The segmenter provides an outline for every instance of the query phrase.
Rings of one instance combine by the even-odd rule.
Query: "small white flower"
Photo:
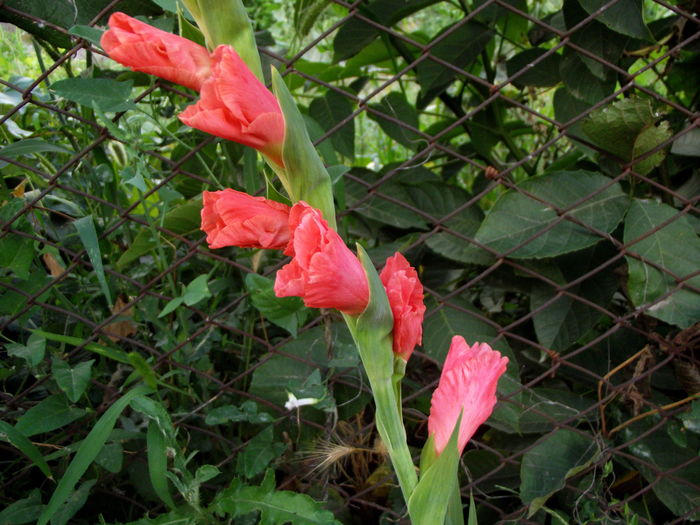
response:
[[[295,409],[304,406],[317,404],[321,399],[313,398],[307,398],[297,399],[294,393],[288,392],[288,400],[285,404],[285,409],[290,410]]]

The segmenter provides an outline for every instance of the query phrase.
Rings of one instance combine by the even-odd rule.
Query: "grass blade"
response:
[[[151,420],[148,427],[147,436],[148,465],[149,475],[154,489],[159,498],[172,510],[176,509],[172,499],[168,488],[166,472],[167,470],[167,463],[166,440],[156,421]]]
[[[73,459],[60,480],[49,502],[39,518],[37,525],[46,525],[53,515],[60,509],[62,505],[72,494],[75,486],[103,447],[114,427],[119,416],[122,412],[135,397],[151,392],[146,385],[141,385],[128,392],[111,406],[99,419],[81,445]]]
[[[0,439],[5,439],[18,449],[30,459],[50,480],[54,478],[46,461],[37,448],[29,439],[11,425],[0,420]]]
[[[101,287],[110,307],[113,307],[110,291],[108,287],[104,272],[102,261],[102,257],[95,227],[92,215],[88,215],[73,222],[91,262]]]

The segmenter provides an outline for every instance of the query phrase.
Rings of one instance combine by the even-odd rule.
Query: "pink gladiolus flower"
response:
[[[336,231],[330,228],[319,211],[300,201],[292,207],[289,223],[292,238],[284,254],[293,256],[292,261],[277,272],[274,289],[277,297],[297,296],[302,298],[306,306],[317,308],[335,308],[347,314],[356,315],[364,310],[369,300],[369,288],[366,275],[360,261],[347,247]]]
[[[438,386],[433,394],[428,425],[429,434],[433,435],[436,453],[440,454],[448,443],[461,411],[462,416],[458,440],[458,450],[460,454],[479,426],[488,419],[496,403],[496,390],[498,379],[505,372],[508,360],[485,343],[475,343],[472,347],[468,346],[463,337],[454,336],[442,372]]]
[[[283,167],[282,152],[285,130],[284,118],[276,98],[257,78],[248,68],[245,63],[231,47],[221,45],[212,54],[212,74],[202,87],[200,100],[195,104],[188,107],[178,116],[184,124],[214,135],[258,149],[279,165]]]
[[[160,30],[120,12],[111,15],[108,22],[109,28],[100,39],[102,47],[112,59],[134,70],[154,75],[198,91],[210,73],[210,54],[206,48],[179,36]]]
[[[423,288],[420,282],[416,271],[398,251],[394,256],[388,258],[385,266],[380,274],[380,278],[385,288],[394,319],[393,340],[393,350],[395,354],[407,361],[416,345],[421,343],[422,337],[422,322],[426,308],[423,301]]]
[[[290,206],[260,197],[256,197],[231,189],[221,191],[211,192],[203,191],[203,208],[201,212],[201,229],[207,233],[207,242],[212,249],[230,246],[249,248],[284,249],[290,241],[289,224]]]

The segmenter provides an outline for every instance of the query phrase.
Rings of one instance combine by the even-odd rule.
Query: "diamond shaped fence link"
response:
[[[261,44],[261,56],[278,67],[307,113],[316,146],[351,167],[336,184],[342,234],[364,240],[376,263],[398,248],[420,269],[426,294],[425,340],[409,361],[403,401],[410,443],[417,455],[427,435],[427,408],[446,351],[433,341],[453,333],[484,340],[517,358],[494,415],[467,447],[460,475],[462,500],[474,499],[481,523],[544,523],[546,519],[576,522],[684,523],[700,518],[700,460],[697,455],[700,383],[698,318],[689,319],[700,298],[699,265],[683,264],[682,254],[698,252],[698,153],[673,154],[681,140],[698,146],[698,96],[673,87],[672,69],[697,64],[700,24],[697,2],[567,0],[541,3],[499,0],[445,2],[334,0],[320,10],[317,29],[294,36],[296,43]],[[187,91],[160,80],[137,84],[132,108],[108,116],[46,90],[65,75],[114,79],[124,68],[99,57],[103,51],[36,5],[9,0],[0,4],[0,20],[19,26],[39,54],[51,59],[34,78],[2,78],[4,145],[0,160],[7,168],[0,240],[7,265],[0,277],[0,324],[7,347],[3,357],[3,420],[14,424],[44,399],[62,392],[49,371],[56,360],[76,364],[94,356],[95,348],[112,347],[130,356],[130,365],[103,360],[84,397],[65,407],[89,407],[92,412],[38,435],[42,448],[60,450],[84,438],[91,425],[120,397],[121,376],[157,377],[168,398],[179,441],[230,477],[204,485],[209,497],[236,475],[248,477],[245,462],[260,441],[251,423],[207,424],[213,409],[250,402],[271,415],[270,426],[287,451],[271,456],[279,490],[307,491],[347,520],[407,522],[376,440],[366,384],[339,340],[332,344],[338,318],[332,311],[300,318],[292,331],[264,321],[245,275],[273,276],[286,260],[236,249],[209,251],[199,230],[166,224],[171,202],[196,203],[196,193],[230,186],[261,194],[265,184],[245,179],[252,166],[240,148],[178,126],[172,115],[195,97]],[[129,480],[145,470],[144,443],[124,442],[124,463],[118,471],[99,470],[91,499],[118,498],[136,510],[107,517],[114,522],[168,510],[155,499],[142,499]],[[650,146],[624,157],[590,127],[599,115],[641,100],[654,101],[653,120],[639,132],[662,132]],[[322,390],[336,405],[333,410],[287,409],[280,400],[293,373],[310,374],[319,369]],[[518,233],[527,216],[508,228],[518,236],[506,246],[485,235],[486,226],[511,199],[554,216]],[[557,170],[585,169],[606,181],[561,203],[541,186]],[[13,456],[0,479],[5,504],[12,504],[36,479],[15,448],[5,447]],[[97,4],[83,26],[102,28],[111,11],[135,9],[168,27],[173,13],[116,0]],[[581,212],[624,190],[630,203],[613,226],[595,222]],[[52,156],[17,154],[8,146],[26,140],[58,137],[63,151]],[[34,329],[73,339],[47,338],[47,354],[31,366],[20,349]],[[460,61],[458,37],[476,27],[486,31],[494,50],[482,44],[472,59]],[[651,39],[629,36],[614,60],[610,54],[631,11],[637,12]],[[69,227],[81,214],[96,222],[98,260]],[[529,252],[563,232],[593,239],[571,251]],[[347,105],[324,122],[316,120],[309,101],[319,100],[331,93]],[[318,466],[327,445],[353,446],[353,451],[326,470]],[[199,275],[209,275],[205,300],[185,302],[186,284]],[[436,201],[414,198],[412,177],[441,188]],[[29,113],[54,119],[45,129],[17,135]],[[275,21],[265,17],[265,6],[274,5],[287,16],[295,8],[273,1],[249,8],[274,29]],[[129,182],[98,179],[98,164],[135,177]],[[372,44],[376,56],[347,74],[344,67]],[[124,264],[102,257],[101,248],[118,259],[141,241],[147,247]],[[120,300],[109,304],[96,280],[101,271]],[[387,96],[392,94],[417,102],[402,114]],[[550,86],[531,80],[534,70],[558,76]],[[88,504],[76,518],[94,521],[101,510]],[[354,158],[333,144],[350,133]],[[589,93],[566,69],[593,79]],[[109,148],[126,148],[126,162],[118,164]],[[521,65],[512,59],[529,49],[538,53]],[[538,464],[555,470],[553,481],[538,475]],[[139,419],[125,415],[121,424],[136,431]],[[477,215],[478,228],[465,227],[464,217]],[[429,89],[442,74],[449,78],[431,94]],[[60,136],[59,126],[86,130]],[[177,299],[181,306],[166,315],[163,308]],[[675,255],[669,235],[682,236]],[[52,34],[68,40],[72,47],[58,46]],[[508,24],[525,24],[514,37]],[[584,35],[600,32],[594,46]],[[152,180],[142,178],[146,168],[155,170]],[[560,455],[551,467],[549,453]]]

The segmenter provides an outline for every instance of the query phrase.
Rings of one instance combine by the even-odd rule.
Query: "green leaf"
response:
[[[405,186],[391,181],[381,185],[378,196],[372,196],[359,204],[354,204],[367,196],[367,190],[365,185],[350,178],[345,180],[345,185],[348,207],[355,208],[357,213],[363,216],[397,228],[412,229],[427,229],[427,224],[425,219],[407,207],[396,203],[383,197],[385,195],[402,202],[411,203],[411,198]],[[372,184],[380,179],[380,174],[367,170],[355,168],[351,172],[352,176],[363,179],[367,184]]]
[[[280,298],[275,295],[274,290],[274,282],[270,279],[257,274],[249,273],[245,279],[246,288],[250,293],[253,304],[268,320],[286,330],[296,337],[298,327],[303,323],[306,317],[307,311],[301,299],[297,297]]]
[[[584,469],[593,461],[598,451],[596,441],[593,437],[567,429],[560,429],[545,438],[524,454],[521,465],[521,480],[520,495],[523,502],[529,505],[528,517],[534,515],[544,504],[551,495],[563,488],[567,479]]]
[[[631,299],[636,308],[643,308],[647,314],[671,324],[684,328],[692,326],[700,317],[700,295],[684,287],[678,288],[676,278],[693,287],[700,288],[700,276],[688,277],[697,272],[697,264],[700,259],[700,241],[689,221],[674,208],[658,202],[635,199],[625,220],[624,239],[629,254],[636,254],[666,270],[662,271],[630,255],[626,255],[628,266],[628,288]],[[658,227],[667,221],[671,221],[656,231]],[[646,234],[642,240],[635,241]]]
[[[43,400],[31,408],[17,420],[15,428],[24,435],[28,437],[52,431],[62,427],[80,418],[84,415],[84,410],[72,407],[68,405],[66,397],[62,394],[56,394]]]
[[[663,121],[657,126],[651,126],[644,129],[640,132],[635,141],[632,152],[632,158],[635,159],[651,151],[656,149],[665,142],[670,139],[673,133],[669,128],[669,122]],[[666,149],[660,149],[644,159],[639,161],[632,166],[635,171],[643,175],[647,174],[662,163],[666,155]]]
[[[51,333],[40,330],[34,330],[33,334],[47,339],[53,341],[74,346],[80,346],[85,349],[109,359],[126,364],[130,364],[127,354],[122,351],[111,348],[95,343],[87,341],[83,338]]]
[[[601,13],[600,9],[605,5],[610,3],[605,0],[578,0],[581,6],[585,9],[588,14],[596,16],[596,20],[600,21],[612,30],[619,33],[635,38],[648,41],[653,41],[653,38],[643,19],[643,10],[642,0],[619,0],[611,5],[607,5]]]
[[[86,40],[96,46],[101,47],[101,38],[104,33],[104,31],[96,27],[91,26],[87,25],[75,25],[69,28],[68,33],[72,35],[77,36]]]
[[[147,455],[149,476],[154,490],[160,499],[171,509],[175,508],[168,486],[168,481],[166,476],[168,460],[166,435],[161,430],[156,420],[150,420],[147,433]]]
[[[672,133],[666,121],[661,122],[658,126],[654,125],[658,118],[653,109],[650,101],[635,97],[623,99],[593,112],[583,123],[583,130],[596,145],[626,161],[632,160],[656,148],[671,137]],[[665,157],[665,150],[661,150],[634,165],[635,170],[642,174],[646,174],[661,163]]]
[[[76,490],[71,494],[53,516],[50,521],[51,525],[66,525],[69,521],[85,504],[88,498],[91,489],[98,480],[94,479],[85,482]]]
[[[0,421],[0,439],[8,441],[30,459],[49,479],[53,479],[50,469],[44,458],[37,448],[27,437],[12,426],[4,421]],[[0,523],[5,523],[1,518]]]
[[[229,487],[218,494],[212,506],[220,513],[225,513],[233,517],[242,516],[253,512],[260,513],[259,525],[342,525],[339,521],[335,520],[332,513],[324,509],[321,504],[315,501],[308,495],[289,491],[275,491],[273,470],[268,470],[263,481],[260,486],[247,486],[236,480]]]
[[[614,91],[616,81],[616,77],[607,69],[602,72],[600,78],[591,72],[587,63],[582,56],[567,48],[563,54],[559,71],[561,78],[571,94],[578,99],[592,105],[609,95]]]
[[[132,81],[122,82],[110,79],[94,78],[67,78],[56,82],[51,85],[51,89],[58,95],[66,99],[90,108],[96,105],[102,112],[118,112],[125,111],[135,106],[130,100],[132,85]]]
[[[38,334],[34,333],[29,336],[26,346],[16,343],[9,343],[6,347],[9,356],[18,357],[24,359],[31,368],[35,367],[44,359],[46,344],[46,339]]]
[[[542,87],[550,87],[560,83],[560,66],[562,58],[558,53],[551,53],[535,65],[530,65],[536,60],[545,54],[548,50],[540,48],[533,48],[522,51],[508,60],[506,64],[507,77],[511,77],[517,73],[524,70],[524,72],[511,83],[521,89],[527,86]]]
[[[489,27],[475,21],[471,20],[460,26],[459,31],[454,31],[445,37],[441,38],[442,31],[436,38],[442,39],[431,48],[431,56],[439,58],[457,68],[466,69],[480,54],[493,37],[494,33]],[[419,63],[416,67],[416,76],[421,89],[418,103],[418,107],[424,107],[434,98],[444,91],[453,81],[456,75],[456,71],[428,58]],[[449,26],[445,31],[453,27]]]
[[[516,190],[510,190],[500,197],[483,222],[476,235],[476,240],[501,253],[509,252],[507,257],[520,258],[534,258],[551,257],[579,250],[593,245],[603,240],[603,236],[566,219],[559,221],[558,213],[550,206],[554,205],[560,209],[574,207],[566,212],[566,216],[575,218],[586,226],[608,233],[612,232],[624,215],[629,200],[618,183],[610,184],[610,179],[598,173],[580,170],[554,172],[524,181],[519,187],[533,196],[531,197]]]
[[[38,525],[46,525],[51,518],[55,515],[74,492],[74,487],[103,447],[119,416],[133,398],[140,396],[150,391],[146,386],[139,386],[129,391],[112,405],[100,418],[84,440],[56,487],[49,502],[38,520]]]
[[[372,111],[368,112],[368,117],[377,122],[383,131],[390,137],[409,149],[415,149],[422,145],[425,145],[426,141],[421,135],[408,127],[401,124],[402,123],[407,125],[414,129],[420,129],[418,114],[414,106],[408,101],[403,93],[396,91],[392,91],[383,98],[376,104],[372,104],[369,106]]]
[[[147,229],[142,229],[136,236],[125,252],[116,260],[116,267],[120,269],[142,256],[154,250],[157,246],[157,241],[152,231]]]
[[[36,138],[30,138],[11,143],[1,148],[0,149],[0,156],[8,158],[15,158],[26,155],[30,155],[34,153],[45,152],[52,152],[73,154],[74,152],[62,146],[48,142],[42,139]]]
[[[18,279],[25,280],[29,279],[32,261],[34,257],[34,242],[30,239],[16,234],[10,233],[0,241],[0,267],[12,271]]]
[[[453,486],[458,484],[458,469],[460,457],[458,446],[459,429],[462,417],[461,412],[449,441],[440,455],[435,458],[434,443],[431,435],[426,443],[421,458],[421,472],[420,479],[409,499],[408,506],[411,522],[415,525],[431,525],[444,523],[448,508],[448,504],[453,494]]]
[[[664,431],[648,434],[644,425],[633,425],[624,430],[624,441],[631,444],[629,450],[641,460],[631,462],[636,467],[653,489],[654,493],[664,505],[670,509],[676,516],[684,515],[687,522],[700,520],[700,495],[696,487],[700,482],[700,465],[696,459],[698,455],[698,442],[692,434],[687,435],[690,443],[688,447],[678,447]],[[673,472],[673,476],[659,475],[666,472]]]
[[[109,288],[105,276],[100,248],[92,215],[88,215],[72,222],[73,223],[86,250],[100,285],[110,307],[113,305]]]
[[[113,441],[115,442],[108,443],[104,445],[98,454],[95,459],[95,463],[106,469],[108,471],[112,473],[116,473],[120,472],[123,464],[123,449],[119,441]]]
[[[268,426],[249,441],[243,450],[238,454],[237,458],[236,471],[249,479],[254,477],[265,470],[272,460],[280,456],[287,448],[286,444],[275,439],[272,426]]]
[[[232,405],[226,405],[212,409],[207,414],[205,421],[206,425],[211,425],[226,424],[232,422],[245,422],[257,424],[262,423],[270,423],[274,419],[266,412],[258,412],[258,406],[254,401],[248,400],[243,403],[240,408]]]
[[[530,298],[530,309],[533,313],[533,320],[538,340],[545,347],[561,352],[587,334],[597,323],[603,315],[599,310],[574,297],[562,295],[553,287],[538,280],[533,286]],[[572,286],[567,287],[567,291],[590,302],[603,307],[607,307],[618,287],[618,280],[612,269],[607,268]],[[564,278],[560,284],[574,281],[598,267],[615,254],[607,250],[600,250],[597,246],[592,249],[564,256],[556,262]]]
[[[41,493],[38,488],[31,491],[29,496],[20,500],[15,501],[0,511],[0,524],[5,525],[22,525],[35,522],[39,516],[43,507],[41,500]]]
[[[137,352],[129,352],[128,357],[129,363],[134,367],[135,371],[149,387],[155,389],[158,383],[158,379],[154,370],[146,360]]]
[[[197,277],[188,284],[183,295],[183,301],[185,305],[192,306],[207,298],[211,297],[211,293],[208,287],[208,274],[204,274]]]
[[[348,98],[334,91],[330,90],[322,97],[314,98],[309,107],[309,115],[320,125],[324,132],[326,132],[333,128],[342,121],[348,119],[353,111],[352,105]],[[335,150],[346,157],[350,158],[354,157],[355,128],[354,123],[354,119],[349,119],[341,128],[337,129],[331,134],[329,138]]]
[[[91,379],[91,371],[94,360],[85,361],[80,363],[73,368],[70,367],[68,363],[59,359],[54,359],[52,363],[52,373],[59,387],[63,390],[70,401],[74,403],[77,402],[85,391]]]
[[[695,128],[674,140],[670,152],[676,155],[691,156],[696,157],[700,156],[700,129]]]

